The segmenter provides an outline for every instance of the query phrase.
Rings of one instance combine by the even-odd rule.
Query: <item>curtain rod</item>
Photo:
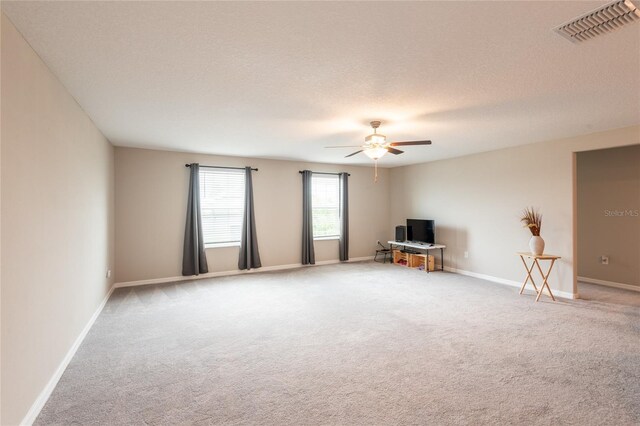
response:
[[[234,167],[218,166],[214,166],[200,165],[200,167],[205,168],[213,168],[228,169],[232,169],[243,170],[246,168],[242,167]],[[258,171],[258,168],[251,168],[251,170],[256,171]],[[185,164],[185,167],[190,167],[190,164]]]
[[[341,173],[322,172],[313,172],[312,170],[312,174],[317,174],[334,175],[340,175]],[[305,171],[299,171],[300,175],[301,174]],[[351,174],[349,173],[346,174],[349,176],[351,176]]]

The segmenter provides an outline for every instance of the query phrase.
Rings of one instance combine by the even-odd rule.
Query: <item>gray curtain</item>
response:
[[[304,170],[302,173],[303,193],[303,217],[302,240],[302,265],[315,264],[315,259],[313,235],[312,212],[312,172],[308,170]]]
[[[182,275],[185,276],[197,275],[208,272],[208,267],[204,247],[200,206],[199,167],[199,163],[192,163],[190,166],[190,175],[188,199],[184,242],[183,251],[183,258]]]
[[[349,253],[349,223],[348,200],[348,173],[340,173],[340,214],[340,229],[339,252],[339,257],[340,261],[347,261],[349,258],[348,251]]]
[[[238,265],[240,270],[256,268],[260,268],[261,264],[257,240],[255,221],[253,196],[252,181],[252,174],[251,167],[245,167],[245,202],[243,218],[243,225],[242,229],[240,251]]]

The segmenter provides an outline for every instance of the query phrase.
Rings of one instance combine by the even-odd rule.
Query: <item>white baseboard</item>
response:
[[[579,276],[577,281],[582,282],[596,284],[611,287],[640,292],[640,286],[636,286],[628,284],[620,283],[609,281]]]
[[[256,269],[246,270],[234,270],[214,272],[191,276],[181,276],[169,277],[135,281],[121,282],[114,284],[115,288],[127,287],[185,281],[191,280],[212,278],[217,277],[239,275],[258,273],[272,271],[291,269],[341,263],[347,263],[373,260],[374,256],[352,258],[347,261],[343,262],[336,259],[323,261],[318,261],[313,265],[302,265],[302,263],[270,266],[267,266]]]
[[[116,286],[112,286],[94,313],[78,336],[51,378],[34,402],[20,424],[31,426],[46,403],[73,357],[91,328],[102,311],[113,291]]]
[[[522,282],[515,281],[483,274],[473,272],[444,266],[446,267],[443,268],[447,271],[477,278],[501,284],[519,288],[522,286]],[[566,292],[555,289],[551,289],[555,297],[556,296],[567,299],[575,299],[579,298],[578,293]]]

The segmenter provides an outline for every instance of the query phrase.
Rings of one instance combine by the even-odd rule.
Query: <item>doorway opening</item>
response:
[[[575,153],[575,207],[576,215],[574,248],[577,282],[573,293],[578,293],[581,299],[586,299],[640,306],[640,144],[622,147],[580,152]]]

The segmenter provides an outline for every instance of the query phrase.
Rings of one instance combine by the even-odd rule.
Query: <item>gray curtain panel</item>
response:
[[[339,257],[340,261],[347,261],[349,258],[349,222],[348,199],[348,173],[340,173],[339,177],[340,181],[340,229],[339,252]]]
[[[204,247],[200,206],[199,167],[199,163],[192,163],[190,166],[190,175],[188,199],[184,242],[183,251],[183,258],[182,275],[185,276],[197,275],[208,272],[208,267]]]
[[[243,218],[243,225],[242,229],[240,251],[238,265],[240,270],[256,268],[261,268],[261,262],[258,247],[255,220],[252,181],[252,174],[251,167],[245,167],[245,202]]]
[[[302,265],[315,264],[315,259],[313,235],[312,212],[312,172],[308,170],[304,170],[302,173],[303,193],[303,217],[302,240]]]

